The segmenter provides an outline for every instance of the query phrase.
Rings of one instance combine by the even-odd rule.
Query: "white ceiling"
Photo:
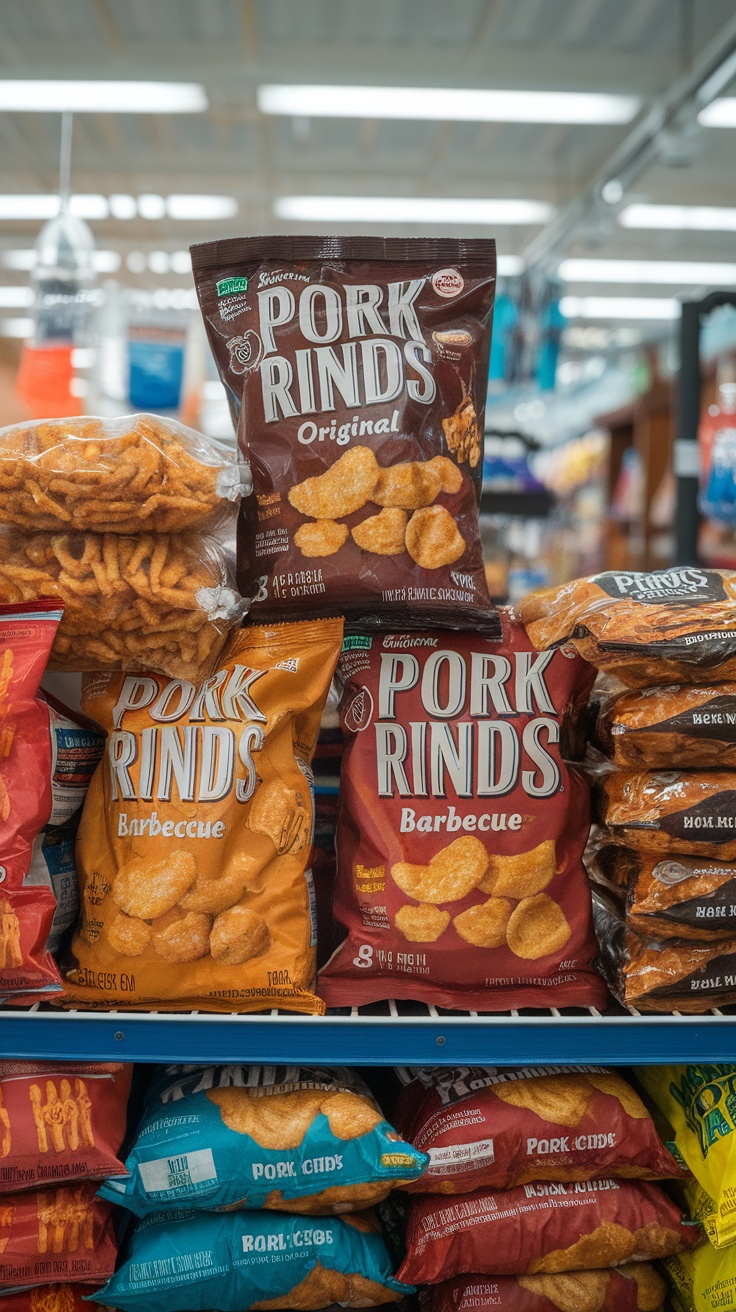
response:
[[[198,192],[233,195],[240,206],[236,219],[211,223],[109,219],[93,225],[99,246],[123,251],[177,249],[210,236],[295,229],[273,217],[273,198],[293,194],[535,198],[563,207],[580,192],[628,131],[628,127],[368,121],[344,118],[301,121],[263,116],[256,110],[255,88],[264,81],[632,92],[648,103],[670,85],[734,14],[734,0],[62,0],[0,0],[0,73],[1,77],[196,80],[205,84],[211,108],[202,115],[147,116],[94,114],[76,117],[74,130],[73,189],[93,193]],[[675,168],[659,162],[637,179],[630,199],[707,204],[736,204],[736,130],[701,129],[691,166]],[[53,192],[58,176],[59,116],[6,113],[0,115],[1,191]],[[626,232],[613,221],[572,245],[568,254],[732,260],[736,247],[733,233]],[[0,248],[31,245],[38,223],[0,222]],[[501,253],[521,253],[537,230],[523,226],[496,229]],[[391,231],[425,233],[432,228],[401,225]],[[184,277],[168,275],[158,281],[180,286]],[[469,226],[465,234],[487,235],[489,229]]]

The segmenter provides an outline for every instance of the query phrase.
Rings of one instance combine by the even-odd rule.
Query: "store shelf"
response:
[[[545,490],[541,491],[498,491],[490,489],[481,494],[480,511],[482,515],[494,515],[513,516],[525,518],[544,518],[548,516],[554,504],[554,500],[551,494]]]
[[[303,1064],[393,1065],[648,1064],[691,1061],[736,1061],[736,1014],[713,1012],[705,1016],[600,1015],[596,1012],[542,1012],[481,1016],[470,1013],[442,1013],[432,1008],[415,1008],[412,1015],[405,1006],[389,1003],[381,1007],[317,1018],[273,1013],[248,1016],[228,1015],[116,1012],[61,1012],[45,1009],[0,1011],[0,1053],[1,1057],[158,1062],[236,1062]]]

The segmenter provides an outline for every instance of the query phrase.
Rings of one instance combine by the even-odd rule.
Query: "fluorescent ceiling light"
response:
[[[59,213],[60,201],[57,194],[5,194],[0,196],[0,220],[25,220],[40,221],[54,217]],[[80,194],[71,196],[69,206],[71,212],[81,218],[88,219],[101,219],[107,217],[109,210],[107,199],[103,196],[94,194]]]
[[[9,337],[26,338],[30,336],[33,329],[33,321],[29,318],[9,318],[0,320],[0,336],[5,337]]]
[[[0,286],[0,307],[23,308],[29,307],[33,301],[33,293],[31,287],[19,285],[20,286]]]
[[[147,193],[138,196],[138,211],[141,217],[147,220],[152,220],[156,221],[164,218],[166,211],[166,204],[162,195]]]
[[[569,282],[592,282],[668,284],[719,286],[736,284],[736,263],[623,259],[568,258],[561,263],[558,270],[560,278]]]
[[[519,274],[523,271],[523,261],[520,256],[506,255],[499,255],[497,258],[497,272],[499,276],[515,276]]]
[[[736,208],[721,206],[706,206],[633,203],[620,212],[618,216],[619,223],[628,228],[734,231],[736,227]]]
[[[587,92],[506,90],[479,90],[439,88],[266,84],[257,89],[257,106],[262,113],[303,117],[355,117],[362,118],[593,124],[628,123],[638,111],[641,102],[637,97]]]
[[[283,196],[274,202],[274,215],[281,219],[314,222],[342,223],[430,223],[459,225],[508,224],[539,224],[547,222],[554,213],[553,207],[546,202],[522,199],[457,199],[414,197],[401,198],[308,196]]]
[[[111,215],[116,219],[125,220],[129,220],[135,218],[137,213],[137,207],[135,197],[127,194],[112,194],[109,198],[109,206]]]
[[[736,97],[724,97],[715,100],[701,110],[697,117],[698,123],[702,126],[718,128],[736,128]]]
[[[196,194],[179,194],[169,196],[166,202],[166,209],[169,217],[176,220],[217,220],[233,217],[238,211],[238,202],[231,196]]]
[[[0,112],[42,112],[161,113],[202,112],[208,108],[208,100],[204,88],[196,83],[129,81],[86,81],[1,79],[0,84]]]
[[[169,258],[171,271],[178,274],[187,274],[191,272],[191,257],[188,250],[177,250],[170,253]]]
[[[4,268],[26,271],[33,271],[36,261],[36,251],[32,248],[26,249],[6,250],[0,254],[0,262]],[[121,266],[121,256],[117,251],[109,250],[96,250],[93,254],[94,265],[97,272],[106,273],[116,272]]]
[[[621,297],[588,297],[566,296],[560,300],[560,308],[565,318],[671,320],[678,318],[680,313],[680,302],[673,298]]]

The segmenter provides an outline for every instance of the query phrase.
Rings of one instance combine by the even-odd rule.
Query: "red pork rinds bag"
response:
[[[61,990],[60,975],[46,946],[57,902],[50,886],[26,883],[35,838],[52,817],[52,748],[48,706],[37,695],[63,610],[57,601],[45,600],[0,605],[0,998]]]
[[[483,1187],[506,1189],[542,1179],[561,1181],[587,1180],[600,1176],[650,1179],[689,1178],[660,1140],[651,1117],[638,1095],[619,1074],[602,1067],[576,1068],[552,1067],[502,1071],[491,1068],[439,1068],[417,1071],[400,1095],[394,1118],[405,1138],[431,1158],[422,1179],[404,1186],[409,1192],[465,1193]]]
[[[584,1182],[535,1182],[507,1191],[480,1190],[449,1201],[430,1194],[413,1198],[406,1233],[406,1255],[396,1279],[413,1284],[434,1284],[469,1272],[498,1275],[531,1275],[606,1268],[636,1261],[658,1259],[696,1246],[704,1237],[699,1223],[687,1221],[675,1203],[655,1184],[604,1179]]]
[[[99,1284],[110,1278],[115,1269],[116,1247],[113,1228],[113,1210],[110,1204],[95,1197],[96,1183],[88,1181],[3,1196],[0,1206],[0,1286],[19,1288],[41,1285],[54,1280]]]
[[[487,1307],[501,1308],[503,1312],[661,1312],[666,1289],[665,1283],[650,1263],[638,1262],[616,1269],[573,1272],[553,1275],[483,1277],[465,1276],[419,1291],[420,1312],[474,1312]],[[53,1306],[48,1312],[59,1312]]]
[[[590,894],[581,856],[590,830],[588,784],[561,759],[567,721],[588,696],[593,672],[572,650],[535,652],[520,625],[504,613],[502,643],[477,635],[444,632],[347,637],[338,669],[344,683],[340,717],[345,736],[337,830],[338,873],[334,916],[349,932],[321,974],[321,993],[329,1006],[357,1005],[387,998],[412,999],[446,1007],[495,1011],[521,1007],[604,1005],[607,992],[591,963],[597,947],[593,933]]]
[[[73,1179],[103,1179],[109,1175],[126,1174],[118,1153],[126,1131],[127,1107],[133,1068],[128,1064],[105,1063],[2,1061],[0,1065],[0,1194]]]

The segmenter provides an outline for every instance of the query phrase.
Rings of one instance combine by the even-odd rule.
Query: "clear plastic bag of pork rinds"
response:
[[[0,523],[13,524],[28,530],[96,531],[128,534],[209,529],[235,513],[242,491],[243,472],[235,457],[210,439],[172,420],[146,413],[115,418],[79,417],[17,424],[0,431]]]
[[[65,606],[49,661],[49,668],[64,671],[150,671],[197,682],[212,672],[229,632],[241,622],[247,606],[232,586],[234,562],[214,538],[202,538],[197,534],[141,534],[136,537],[109,533],[28,533],[0,528],[0,602],[34,601],[41,597],[59,597]]]

